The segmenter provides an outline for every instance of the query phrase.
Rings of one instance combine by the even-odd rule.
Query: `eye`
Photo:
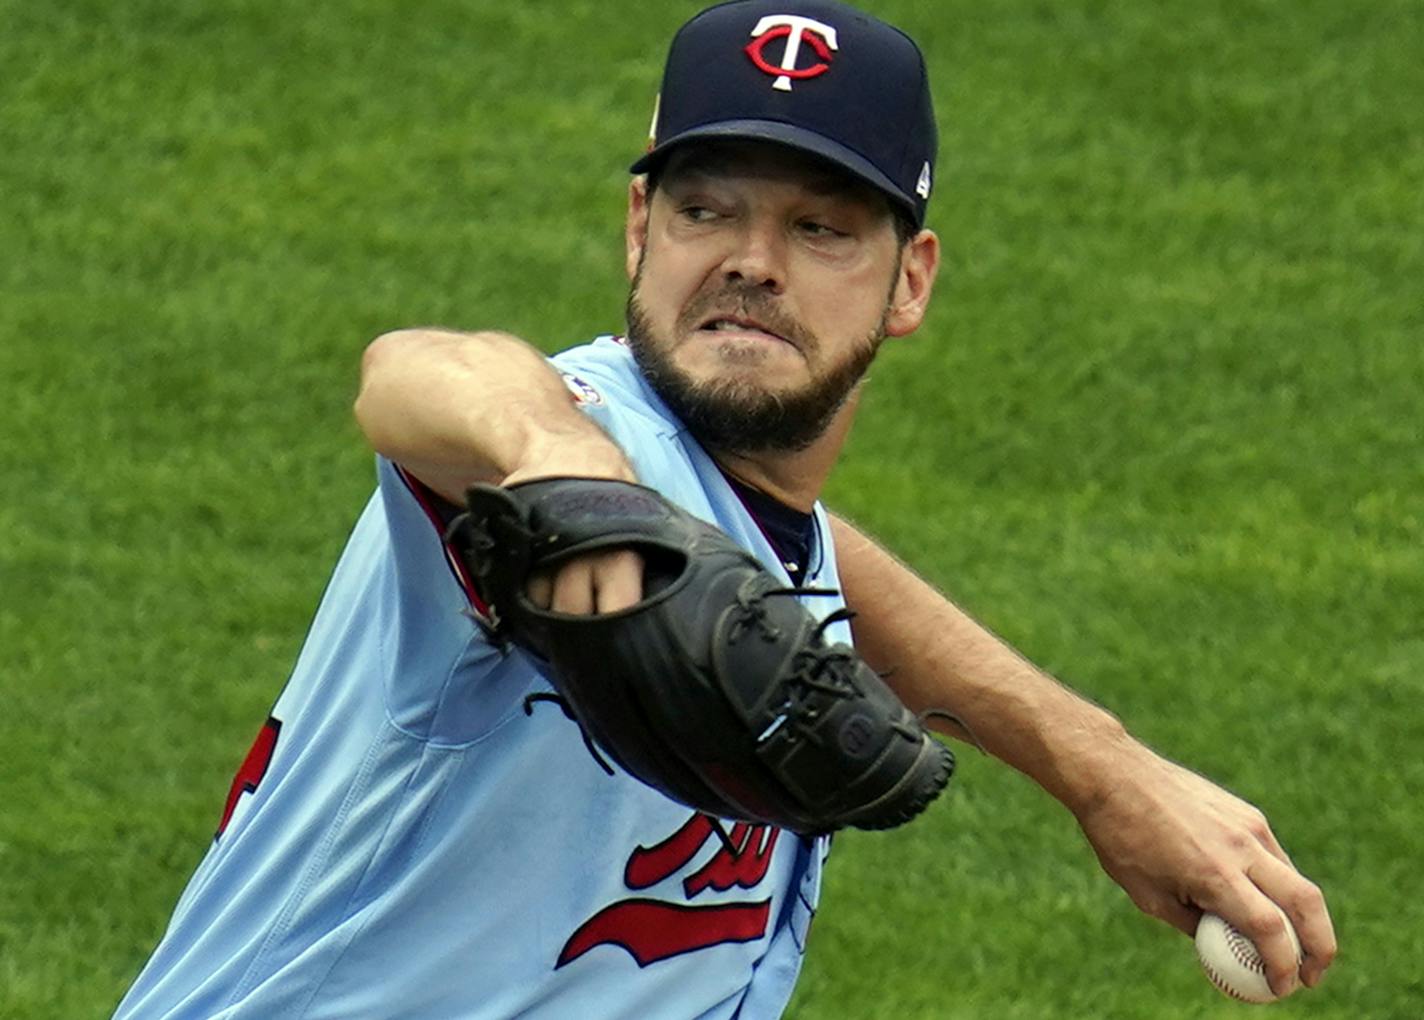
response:
[[[798,225],[801,231],[812,238],[821,239],[835,239],[849,237],[847,233],[819,220],[802,220]]]
[[[716,212],[707,207],[689,204],[681,207],[678,211],[680,216],[693,223],[705,223],[714,220],[717,216]]]

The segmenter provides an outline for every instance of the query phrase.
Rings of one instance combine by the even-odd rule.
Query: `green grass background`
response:
[[[1424,932],[1418,872],[1424,809],[1424,7],[1418,0],[886,1],[869,5],[921,39],[935,77],[943,156],[932,216],[948,258],[928,325],[878,362],[864,415],[827,496],[1044,666],[1121,714],[1136,733],[1263,806],[1295,859],[1329,894],[1342,954],[1323,988],[1275,1008],[1272,1016],[1386,1020],[1424,1018]],[[383,329],[416,323],[507,327],[552,350],[621,324],[620,220],[628,160],[641,148],[666,39],[695,4],[206,0],[0,0],[0,987],[0,1017],[106,1017],[150,950],[212,831],[231,775],[283,680],[373,472],[349,413],[361,347]],[[1246,1016],[1199,977],[1188,941],[1138,913],[1099,870],[1070,817],[1024,779],[967,751],[956,790],[908,830],[839,838],[793,1018],[1193,1018]]]

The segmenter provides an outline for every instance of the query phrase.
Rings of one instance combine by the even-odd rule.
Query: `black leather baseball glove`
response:
[[[875,672],[848,645],[825,642],[825,627],[851,615],[843,608],[819,623],[795,597],[834,591],[786,587],[729,537],[642,486],[611,480],[556,477],[503,488],[476,484],[467,493],[468,511],[453,521],[447,534],[490,612],[492,637],[519,646],[545,662],[561,700],[592,741],[628,772],[680,802],[714,816],[771,824],[809,835],[850,826],[877,830],[901,824],[916,816],[945,786],[955,765],[951,752],[932,737]],[[530,574],[588,552],[628,547],[640,552],[645,564],[643,600],[626,610],[603,615],[569,615],[538,608],[525,594]]]

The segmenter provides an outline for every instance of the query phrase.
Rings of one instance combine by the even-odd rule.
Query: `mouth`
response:
[[[788,339],[754,318],[737,315],[718,315],[707,318],[699,327],[697,331],[729,337],[739,337],[757,340],[790,343]]]

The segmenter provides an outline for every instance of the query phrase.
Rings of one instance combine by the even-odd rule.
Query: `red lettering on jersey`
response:
[[[631,889],[645,888],[664,880],[689,863],[713,831],[712,821],[707,815],[699,813],[693,815],[682,827],[661,843],[649,848],[639,846],[630,854],[625,870],[625,884]]]
[[[602,944],[624,948],[641,967],[680,954],[725,943],[753,941],[766,935],[771,900],[693,906],[644,898],[621,900],[599,911],[578,927],[560,952],[556,970]],[[732,847],[721,846],[711,859],[683,882],[683,893],[688,900],[710,888],[720,892],[736,887],[751,889],[760,883],[768,872],[779,831],[770,826],[736,823],[727,837]],[[708,815],[697,813],[664,841],[650,847],[638,846],[631,853],[625,866],[624,881],[629,889],[643,889],[659,883],[685,868],[713,835],[715,822]]]
[[[268,769],[282,723],[276,717],[268,717],[233,779],[227,798],[221,820],[214,839],[220,838],[225,831],[242,793],[255,792]]]
[[[618,902],[600,911],[579,927],[561,951],[556,968],[563,967],[598,945],[616,945],[626,950],[641,967],[673,956],[723,943],[753,941],[765,935],[771,901],[701,906],[680,905],[647,899],[631,899]]]
[[[723,849],[698,871],[684,881],[684,889],[689,900],[708,888],[723,892],[736,886],[750,889],[760,883],[769,869],[779,830],[765,825],[754,826],[740,822],[731,829],[730,842],[739,849],[735,855]]]

